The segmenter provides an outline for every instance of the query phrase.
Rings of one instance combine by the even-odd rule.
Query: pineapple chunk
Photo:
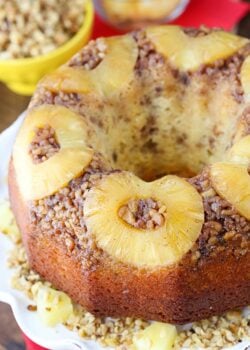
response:
[[[19,242],[21,238],[21,235],[19,230],[16,224],[16,222],[12,210],[11,212],[10,203],[6,200],[0,202],[0,232],[9,235],[10,238],[15,242]]]
[[[39,199],[52,194],[67,184],[71,180],[81,174],[91,161],[93,153],[86,145],[87,135],[87,128],[83,118],[62,106],[43,105],[29,112],[20,130],[14,145],[13,154],[13,160],[19,187],[24,199],[31,200]],[[34,164],[29,153],[29,146],[34,136],[34,129],[48,124],[54,129],[60,148],[59,152],[40,164]]]
[[[0,229],[2,233],[6,233],[6,235],[9,231],[10,226],[12,225],[15,220],[12,212],[10,208],[10,203],[6,200],[0,202]]]
[[[175,326],[170,324],[155,322],[148,327],[144,330],[139,332],[134,336],[133,340],[134,350],[169,350],[173,349],[173,345],[177,336],[177,330]]]
[[[237,209],[239,213],[245,217],[250,221],[250,177],[248,173],[248,169],[246,165],[229,163],[225,162],[219,162],[211,165],[211,180],[214,187],[217,192]]]
[[[243,89],[245,97],[245,98],[249,103],[250,99],[250,56],[248,56],[245,60],[243,64],[242,65],[240,74],[241,82]]]
[[[106,39],[108,46],[107,53],[103,60],[95,69],[88,71],[81,68],[64,66],[47,76],[43,80],[41,84],[52,91],[58,91],[62,90],[66,92],[91,93],[97,93],[105,96],[113,93],[118,89],[127,84],[133,79],[133,70],[137,59],[138,51],[135,42],[132,37],[127,35],[123,37],[115,37]]]
[[[162,54],[177,68],[184,71],[194,71],[204,64],[211,64],[219,59],[224,59],[235,53],[240,48],[249,42],[247,39],[239,37],[235,35],[221,31],[216,31],[201,37],[188,37],[179,26],[163,26],[161,27],[151,27],[146,30],[148,38],[155,44],[157,50]]]
[[[123,262],[138,266],[146,266],[150,268],[172,264],[180,260],[183,256],[192,246],[200,234],[204,218],[204,211],[201,197],[195,189],[184,180],[176,176],[166,176],[151,183],[143,181],[131,173],[124,172],[122,173],[114,173],[107,176],[95,187],[88,192],[84,209],[87,227],[95,236],[99,246],[110,255]],[[121,219],[118,213],[119,209],[131,199],[146,199],[152,198],[162,203],[167,209],[166,219],[164,225],[154,229],[147,229],[143,230],[131,226]]]
[[[242,139],[232,146],[232,147],[229,152],[228,156],[228,160],[232,162],[240,164],[244,164],[249,167],[250,163],[250,135],[247,136],[243,137]]]
[[[73,308],[71,300],[65,293],[61,292],[45,286],[44,286],[39,289],[36,299],[37,305],[37,311],[40,318],[43,323],[47,326],[52,327],[59,323],[66,322],[73,312]]]
[[[212,183],[216,191],[236,208],[238,212],[249,220],[250,218],[250,177],[248,171],[250,163],[250,135],[247,135],[232,146],[227,155],[228,162],[222,162],[216,163],[211,166],[211,177]]]

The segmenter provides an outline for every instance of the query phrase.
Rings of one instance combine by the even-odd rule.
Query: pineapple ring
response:
[[[233,205],[238,211],[238,212],[249,220],[250,220],[250,177],[248,172],[248,168],[250,164],[250,135],[243,137],[239,142],[233,145],[228,154],[228,162],[219,162],[212,165],[210,170],[212,183],[215,189],[219,194]]]
[[[250,162],[250,135],[247,135],[234,144],[229,151],[228,156],[228,160],[235,163],[242,164],[249,166]]]
[[[138,54],[138,50],[135,42],[131,36],[125,36],[121,38],[117,37],[105,39],[108,45],[107,53],[101,63],[94,69],[89,71],[81,68],[73,67],[63,66],[54,72],[45,77],[42,82],[42,86],[54,92],[63,91],[67,92],[86,93],[95,92],[99,95],[108,95],[113,93],[118,89],[132,81],[134,68]]]
[[[84,213],[88,230],[95,235],[99,247],[122,262],[142,267],[146,266],[151,268],[159,266],[165,266],[178,262],[186,252],[188,252],[200,234],[204,219],[204,210],[201,196],[198,193],[189,183],[179,177],[170,175],[149,183],[140,179],[131,173],[125,172],[120,173],[113,173],[104,178],[99,185],[93,188],[88,192],[84,208]],[[138,229],[127,224],[118,216],[118,211],[121,206],[128,202],[130,198],[136,198],[140,199],[153,198],[160,201],[167,209],[166,219],[164,225],[156,229],[146,230]]]
[[[86,146],[85,140],[87,139],[86,129],[86,124],[83,118],[62,106],[43,105],[30,111],[23,124],[16,139],[13,150],[13,161],[20,190],[24,198],[28,200],[34,200],[43,198],[54,193],[80,174],[89,164],[92,158],[93,151]],[[34,130],[38,127],[42,127],[49,124],[55,131],[57,140],[60,146],[60,150],[55,154],[44,162],[37,164],[33,163],[32,159],[29,153],[29,146],[35,134]]]
[[[243,89],[246,101],[250,101],[250,56],[248,56],[245,60],[242,65],[240,74],[241,82]]]
[[[250,177],[248,173],[248,169],[246,165],[236,164],[224,162],[219,162],[211,165],[211,178],[213,186],[218,193],[235,207],[240,214],[250,220]]]
[[[202,64],[211,64],[221,58],[225,59],[236,52],[242,47],[249,42],[247,39],[241,38],[235,35],[221,31],[215,31],[205,36],[192,38],[185,34],[179,26],[162,26],[160,27],[151,27],[146,30],[148,38],[155,44],[157,50],[167,58],[177,68],[184,71],[192,71],[199,68]]]

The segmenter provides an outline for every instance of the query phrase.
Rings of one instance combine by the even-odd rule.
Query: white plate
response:
[[[105,349],[97,343],[92,341],[85,341],[78,336],[77,333],[70,331],[61,325],[51,328],[45,327],[40,321],[36,313],[28,311],[27,307],[30,303],[30,301],[23,293],[13,289],[10,286],[12,271],[7,268],[6,261],[8,252],[11,248],[12,244],[6,236],[0,234],[0,301],[8,303],[11,307],[17,322],[22,330],[31,340],[40,345],[51,350],[100,350]],[[13,142],[16,134],[24,116],[22,114],[13,125],[3,132],[0,136],[0,198],[8,198],[7,183],[7,170]],[[250,341],[245,341],[229,349],[234,350],[243,350],[250,345]]]

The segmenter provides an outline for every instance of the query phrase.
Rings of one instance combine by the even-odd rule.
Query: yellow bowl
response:
[[[71,39],[61,46],[47,54],[31,58],[25,58],[6,60],[0,60],[0,80],[6,84],[11,90],[19,94],[26,95],[30,95],[34,92],[37,83],[43,75],[53,70],[65,62],[82,47],[86,44],[90,37],[92,30],[94,14],[94,8],[91,0],[86,0],[85,10],[86,12],[84,22],[79,30]]]

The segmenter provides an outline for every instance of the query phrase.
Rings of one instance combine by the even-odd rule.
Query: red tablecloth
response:
[[[250,9],[250,5],[236,0],[191,0],[185,12],[177,19],[172,23],[184,26],[198,27],[201,25],[205,25],[209,27],[221,27],[227,30],[231,30],[235,25],[243,16]],[[105,23],[96,15],[93,34],[93,38],[101,36],[108,36],[123,33],[115,29]],[[24,339],[26,344],[27,350],[47,350],[34,343],[24,335]]]
[[[46,350],[45,348],[41,347],[33,342],[23,334],[23,336],[26,346],[26,350]]]

